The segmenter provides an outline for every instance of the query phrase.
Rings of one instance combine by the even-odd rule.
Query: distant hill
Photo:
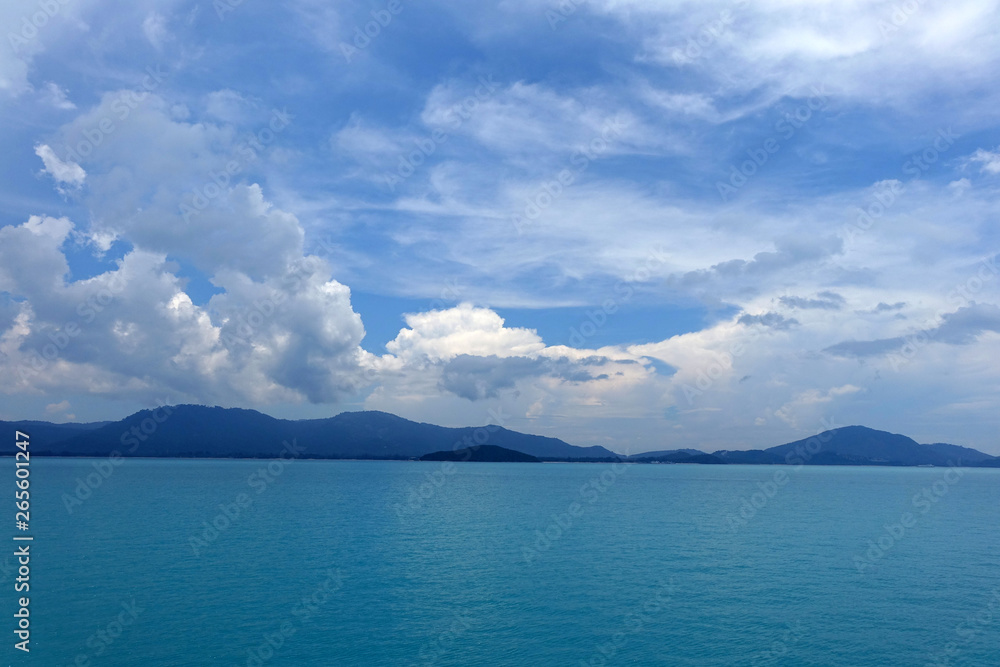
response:
[[[651,452],[633,456],[626,459],[630,462],[641,463],[691,463],[714,464],[724,464],[728,462],[719,457],[696,450],[670,450],[663,452]]]
[[[0,421],[0,425],[5,428],[28,433],[34,442],[43,443],[62,441],[80,433],[102,427],[113,422],[73,423],[53,423],[41,421],[22,421],[6,422]]]
[[[848,426],[824,432],[813,437],[762,450],[736,451],[721,450],[713,453],[728,463],[743,463],[766,464],[785,463],[815,465],[881,465],[904,466],[932,465],[937,466],[960,465],[973,466],[983,464],[995,458],[977,450],[944,443],[920,444],[908,437],[861,426]]]
[[[477,448],[466,448],[452,451],[448,450],[435,452],[421,456],[420,461],[486,462],[541,462],[538,458],[524,453],[492,445],[484,445]]]
[[[577,447],[555,438],[525,434],[494,426],[451,428],[415,422],[387,413],[374,411],[348,412],[324,419],[280,420],[253,410],[184,405],[140,411],[120,421],[79,424],[57,424],[39,421],[0,422],[8,430],[19,430],[31,435],[32,451],[39,455],[106,456],[116,450],[123,456],[174,457],[269,458],[281,456],[287,443],[294,440],[304,458],[416,459],[431,453],[469,448],[474,445],[504,448],[546,461],[613,461],[683,463],[847,465],[934,466],[954,465],[1000,467],[1000,458],[966,447],[944,443],[920,444],[905,436],[856,425],[834,429],[809,438],[761,450],[719,450],[709,454],[696,449],[660,450],[622,457],[602,447]]]
[[[253,410],[186,405],[140,411],[120,421],[70,428],[66,425],[20,422],[31,435],[33,451],[39,454],[79,456],[105,456],[115,450],[126,456],[167,457],[246,457],[267,458],[281,455],[286,441],[295,440],[305,458],[416,458],[431,452],[489,444],[540,457],[568,459],[617,458],[615,454],[602,447],[577,447],[554,438],[525,434],[494,426],[484,427],[449,428],[414,422],[383,412],[348,412],[330,418],[298,421],[277,419]]]

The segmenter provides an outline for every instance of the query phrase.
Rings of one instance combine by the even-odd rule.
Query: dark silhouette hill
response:
[[[733,451],[721,450],[713,453],[729,463],[781,463],[817,465],[880,465],[909,466],[932,465],[937,466],[960,465],[978,465],[994,458],[977,450],[944,443],[920,444],[905,436],[860,426],[847,426],[822,433],[816,436],[763,450]]]
[[[253,410],[189,405],[180,405],[140,411],[120,421],[58,424],[40,421],[0,422],[8,431],[19,430],[31,436],[31,451],[39,455],[106,456],[115,450],[124,456],[169,457],[234,457],[267,458],[281,456],[286,449],[285,443],[294,441],[304,458],[351,458],[414,459],[436,452],[488,446],[503,448],[545,460],[606,461],[625,460],[633,462],[763,464],[935,466],[954,465],[1000,467],[1000,458],[966,447],[944,443],[920,444],[905,436],[860,426],[839,427],[812,437],[761,450],[719,450],[709,454],[696,449],[659,450],[625,457],[601,447],[577,447],[555,438],[520,433],[496,426],[450,428],[412,421],[379,411],[347,412],[326,419],[294,420],[277,419]]]
[[[420,456],[420,461],[486,462],[541,462],[538,458],[524,453],[492,445],[485,445],[478,447],[440,451]]]
[[[113,422],[71,423],[57,423],[29,420],[8,422],[0,422],[6,429],[19,431],[30,434],[32,440],[41,443],[62,441],[75,435],[102,427]]]
[[[519,433],[498,426],[451,428],[413,422],[391,414],[376,411],[343,413],[330,418],[298,421],[277,419],[253,410],[186,405],[139,411],[120,421],[99,425],[95,428],[63,429],[39,427],[34,429],[32,447],[37,453],[76,456],[105,456],[116,450],[124,456],[168,457],[175,456],[208,457],[275,457],[281,454],[287,442],[294,440],[305,458],[416,458],[428,453],[489,444],[540,457],[575,459],[584,458],[615,457],[613,453],[601,447],[577,447],[554,438]]]

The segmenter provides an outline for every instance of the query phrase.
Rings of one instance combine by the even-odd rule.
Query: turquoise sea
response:
[[[31,655],[13,650],[12,556],[0,557],[7,622],[4,662],[47,666],[132,665],[744,665],[849,666],[1000,665],[1000,471],[972,469],[571,464],[461,464],[301,460],[280,464],[266,461],[132,459],[111,468],[105,459],[32,459]]]

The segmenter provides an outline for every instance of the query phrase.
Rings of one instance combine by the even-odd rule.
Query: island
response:
[[[537,457],[517,451],[493,445],[484,445],[454,450],[439,451],[423,455],[418,460],[423,461],[485,462],[530,462],[537,463],[542,462]]]

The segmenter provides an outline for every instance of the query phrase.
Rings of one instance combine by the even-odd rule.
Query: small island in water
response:
[[[420,456],[419,461],[445,461],[468,462],[540,462],[539,458],[521,452],[492,445],[482,445],[482,446],[453,450],[439,451]]]

